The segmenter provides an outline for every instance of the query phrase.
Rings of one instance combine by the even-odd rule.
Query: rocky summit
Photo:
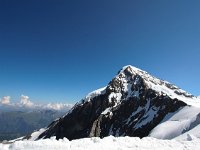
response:
[[[164,118],[168,115],[176,112],[185,106],[188,106],[194,103],[197,99],[192,95],[172,84],[166,81],[161,80],[151,75],[144,71],[129,65],[122,68],[114,78],[110,81],[106,87],[100,89],[90,93],[73,107],[65,116],[54,121],[44,130],[35,137],[35,140],[43,138],[49,138],[55,135],[57,140],[65,137],[70,140],[88,137],[100,137],[102,138],[110,135],[117,136],[122,136],[143,137],[148,136],[155,127],[162,122]]]

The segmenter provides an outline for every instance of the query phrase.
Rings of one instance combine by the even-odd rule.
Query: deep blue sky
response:
[[[27,95],[34,101],[66,102],[73,103],[79,100],[89,92],[98,88],[105,86],[113,77],[122,66],[129,64],[147,71],[158,77],[169,81],[190,92],[195,95],[200,95],[200,8],[200,1],[196,0],[125,0],[36,0],[0,0],[0,97],[7,95],[11,96],[13,100],[18,100],[21,94]]]

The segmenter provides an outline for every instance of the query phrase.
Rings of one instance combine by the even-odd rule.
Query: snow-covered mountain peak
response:
[[[146,74],[147,72],[140,69],[136,67],[130,65],[126,65],[128,66],[125,66],[121,69],[119,73],[126,72],[128,72],[134,74]]]
[[[112,91],[116,93],[126,93],[127,97],[123,97],[126,99],[131,96],[133,96],[138,97],[144,93],[141,92],[145,89],[149,89],[153,90],[159,94],[160,95],[166,95],[173,99],[177,99],[181,100],[189,105],[200,106],[200,102],[197,97],[195,97],[191,94],[168,82],[160,79],[154,76],[153,76],[147,72],[135,67],[131,66],[132,65],[127,65],[122,68],[119,72],[117,76],[109,83],[108,88]]]
[[[200,100],[188,93],[182,90],[176,86],[166,81],[157,78],[142,70],[129,65],[122,68],[114,78],[110,81],[106,87],[94,91],[90,93],[73,107],[65,116],[55,121],[42,133],[35,139],[48,138],[55,135],[57,140],[66,136],[69,140],[86,137],[95,137],[93,136],[104,137],[109,135],[120,136],[133,136],[144,137],[149,135],[150,131],[165,119],[165,117],[169,118],[171,114],[176,113],[185,107],[192,108],[192,107],[187,105],[200,106]]]
[[[149,85],[148,82],[151,82],[153,84],[159,84],[159,85],[163,84],[167,83],[165,84],[170,84],[170,83],[167,82],[159,79],[151,75],[145,71],[142,70],[138,68],[134,67],[130,65],[126,65],[128,66],[125,66],[121,69],[116,77],[117,78],[127,78],[125,79],[130,81],[129,82],[133,80],[135,80],[136,77],[138,81],[138,78],[140,78],[148,85]],[[175,88],[179,88],[175,86],[171,84],[171,86],[171,87]]]
[[[118,79],[118,77],[120,78],[122,77],[128,79],[129,81],[134,80],[134,77],[137,76],[139,78],[143,79],[143,80],[150,89],[153,85],[167,86],[166,87],[173,90],[176,89],[181,89],[176,86],[166,81],[160,79],[152,75],[147,72],[135,67],[134,67],[130,65],[126,65],[128,66],[124,66],[121,70],[117,76]],[[193,96],[191,94],[188,93],[186,94],[188,97]],[[186,93],[187,92],[182,90],[182,92]]]
[[[94,91],[88,94],[83,100],[84,102],[88,102],[95,97],[105,93],[109,93],[109,103],[114,103],[111,105],[116,106],[121,103],[121,101],[129,99],[130,97],[134,97],[140,99],[141,95],[145,95],[144,90],[146,89],[150,89],[154,91],[159,95],[163,95],[168,96],[173,99],[177,99],[181,100],[187,104],[190,105],[199,106],[200,108],[200,102],[198,98],[174,85],[166,81],[160,79],[152,75],[147,72],[133,66],[129,65],[127,65],[122,68],[115,77],[111,80],[109,84],[103,88]],[[81,101],[79,104],[82,103]]]

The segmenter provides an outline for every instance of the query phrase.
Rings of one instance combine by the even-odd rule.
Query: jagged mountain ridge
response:
[[[55,135],[57,139],[65,137],[71,140],[86,137],[91,137],[95,136],[104,137],[109,135],[120,136],[133,136],[144,137],[149,135],[150,131],[158,125],[164,118],[167,114],[173,113],[186,106],[192,104],[199,104],[196,97],[182,90],[176,86],[166,81],[164,81],[152,76],[146,72],[131,66],[125,66],[110,82],[106,87],[95,91],[89,94],[72,108],[70,112],[63,117],[51,123],[46,130],[45,130],[37,136],[31,139],[48,138]]]

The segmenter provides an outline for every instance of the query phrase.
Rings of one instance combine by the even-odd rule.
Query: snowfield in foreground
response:
[[[177,140],[160,140],[155,138],[149,137],[144,138],[142,139],[135,137],[115,137],[111,136],[101,139],[97,137],[92,138],[88,138],[70,141],[69,140],[65,138],[59,141],[55,140],[55,137],[50,139],[44,139],[36,141],[18,141],[11,144],[0,144],[0,150],[128,150],[132,149],[137,150],[173,150],[173,149],[180,150],[195,150],[199,149],[200,145],[200,139],[188,134],[186,139],[185,140],[181,139]]]

